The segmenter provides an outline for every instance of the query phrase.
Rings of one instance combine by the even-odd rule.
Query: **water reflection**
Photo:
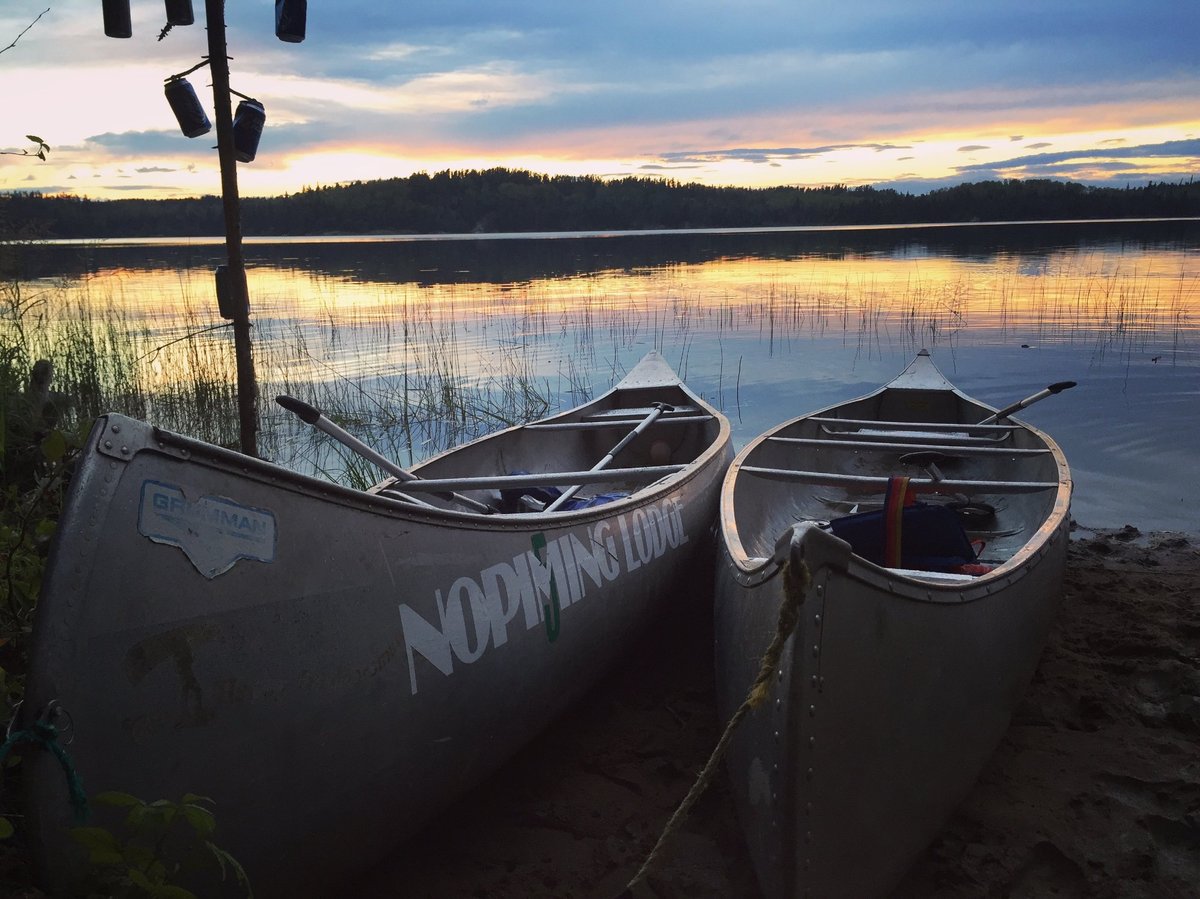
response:
[[[487,239],[300,241],[247,247],[258,366],[265,396],[315,385],[351,403],[361,394],[380,407],[388,396],[430,400],[412,387],[413,378],[444,369],[447,381],[482,384],[470,402],[497,403],[532,379],[564,406],[610,385],[648,349],[657,347],[692,385],[730,414],[739,445],[779,420],[865,392],[891,377],[924,345],[962,389],[996,406],[1021,398],[1056,380],[1077,380],[1077,389],[1027,410],[1026,419],[1047,428],[1066,449],[1078,482],[1075,516],[1089,526],[1132,524],[1200,531],[1200,462],[1195,449],[1195,423],[1200,416],[1200,223],[1175,221],[940,228]],[[217,355],[227,352],[227,338],[210,334],[169,346],[167,342],[215,324],[211,271],[224,255],[218,244],[38,248],[29,258],[29,275],[78,277],[71,300],[119,310],[162,390],[195,366],[196,344]],[[414,434],[410,426],[364,410],[362,425],[401,453],[423,456],[457,431]],[[219,375],[233,368],[205,357]]]

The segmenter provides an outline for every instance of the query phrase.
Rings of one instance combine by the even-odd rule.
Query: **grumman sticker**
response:
[[[542,532],[532,535],[530,549],[508,560],[501,560],[479,571],[477,575],[459,577],[444,589],[435,589],[436,622],[428,620],[406,603],[399,604],[412,694],[418,693],[416,655],[425,659],[443,675],[452,676],[455,663],[472,664],[491,648],[501,649],[508,641],[511,626],[529,630],[544,624],[548,641],[554,642],[563,626],[559,613],[598,590],[689,542],[678,501],[670,500],[580,528],[548,541]]]
[[[274,514],[268,510],[245,506],[222,497],[204,496],[194,500],[187,498],[181,487],[147,479],[142,485],[138,527],[140,533],[154,542],[179,547],[202,575],[211,579],[231,569],[237,561],[245,559],[269,562],[274,561],[276,546],[276,522]]]

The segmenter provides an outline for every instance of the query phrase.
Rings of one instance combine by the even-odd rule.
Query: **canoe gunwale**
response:
[[[881,584],[913,599],[929,598],[937,601],[977,599],[1003,591],[1022,567],[1043,556],[1058,532],[1067,530],[1072,483],[1064,452],[1048,434],[1016,418],[1008,417],[1004,424],[941,423],[941,428],[963,431],[982,430],[1026,431],[1040,444],[1035,453],[1051,455],[1058,475],[1057,481],[1039,483],[1037,490],[1055,490],[1052,508],[1026,542],[1001,564],[968,582],[944,583],[907,571],[885,568],[850,553],[846,568],[856,576],[875,585]],[[721,493],[719,522],[724,553],[735,581],[747,588],[769,580],[779,570],[781,548],[798,528],[811,522],[799,522],[779,535],[772,558],[750,555],[741,540],[734,508],[734,495],[743,467],[750,476],[760,475],[747,463],[764,443],[799,440],[782,435],[805,421],[853,421],[868,425],[870,420],[829,417],[836,411],[894,390],[921,389],[943,391],[983,410],[997,411],[963,392],[942,375],[924,349],[897,378],[860,397],[843,401],[783,422],[750,441],[736,456],[728,469]],[[937,490],[937,483],[927,479],[913,479],[919,488]],[[937,423],[895,423],[938,431]],[[955,482],[947,479],[944,489],[953,490]],[[780,470],[777,477],[787,481],[787,471]],[[870,441],[862,443],[864,451],[874,448]],[[840,441],[830,441],[831,448],[837,449]],[[830,532],[824,532],[830,539],[837,540]]]
[[[684,464],[635,469],[607,469],[589,473],[546,472],[520,476],[484,477],[462,489],[480,489],[492,485],[552,483],[563,474],[580,474],[579,482],[600,483],[627,475],[632,479],[643,477],[650,482],[627,496],[602,505],[576,510],[498,514],[423,505],[382,492],[392,488],[401,493],[445,490],[448,479],[429,479],[430,486],[389,478],[364,491],[287,469],[277,464],[140,422],[118,413],[108,413],[97,420],[96,452],[128,463],[138,452],[154,452],[192,463],[213,465],[285,489],[383,515],[392,515],[435,526],[489,530],[531,529],[552,521],[555,527],[604,519],[652,502],[681,488],[719,462],[730,439],[730,424],[717,411],[678,380],[636,384],[638,391],[657,389],[680,391],[705,414],[662,419],[673,424],[697,427],[712,421],[718,425],[709,445],[694,459]],[[583,415],[607,402],[625,381],[594,400],[538,422],[506,428],[448,450],[412,468],[419,478],[422,466],[483,441],[501,440],[520,430],[555,430],[568,423],[565,418]],[[629,427],[630,420],[587,423],[592,427]]]

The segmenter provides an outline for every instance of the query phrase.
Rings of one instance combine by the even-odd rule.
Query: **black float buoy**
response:
[[[166,14],[166,21],[169,26],[186,26],[194,24],[194,14],[191,0],[165,0]]]
[[[190,139],[207,133],[212,126],[193,88],[185,78],[177,77],[168,80],[164,86],[164,92],[183,134]]]
[[[251,162],[255,158],[265,120],[265,111],[261,103],[253,99],[243,99],[236,108],[233,121],[233,140],[236,159],[240,162]]]
[[[305,37],[307,0],[276,0],[275,6],[276,14],[276,35],[282,41],[295,43],[302,42]]]
[[[128,0],[103,0],[103,13],[104,29],[106,36],[114,38],[132,38],[132,33],[130,11],[130,5]]]

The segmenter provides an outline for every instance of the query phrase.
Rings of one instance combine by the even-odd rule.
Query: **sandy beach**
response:
[[[1193,897],[1200,876],[1200,537],[1164,533],[1142,534],[1132,527],[1099,531],[1074,528],[1062,605],[1031,685],[1005,737],[971,793],[894,893],[894,897]],[[710,614],[707,608],[673,612],[670,636],[636,646],[617,672],[488,781],[443,815],[350,893],[363,897],[575,897],[613,899],[622,893],[710,753],[720,732],[713,700]],[[723,773],[701,798],[652,871],[639,896],[751,899],[759,896]]]

